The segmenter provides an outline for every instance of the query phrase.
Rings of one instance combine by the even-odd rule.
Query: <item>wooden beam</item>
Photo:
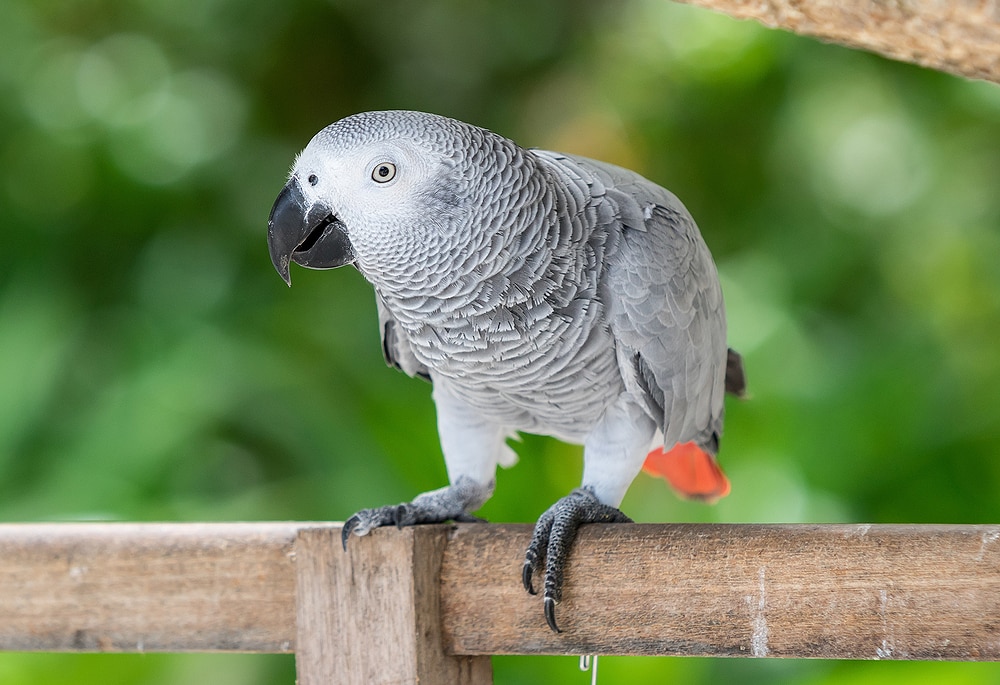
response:
[[[378,683],[405,685],[428,683],[443,685],[488,685],[493,682],[489,656],[448,656],[442,650],[439,591],[439,577],[443,549],[447,543],[448,529],[442,526],[425,526],[390,532],[375,539],[352,540],[347,553],[341,547],[340,528],[303,529],[295,549],[298,572],[298,649],[296,655],[298,685],[370,685]]]
[[[772,28],[779,28],[831,42],[875,52],[894,59],[913,63],[958,75],[1000,83],[1000,0],[957,0],[946,2],[934,0],[754,0],[678,0],[707,8],[741,19],[754,19]]]
[[[518,579],[530,526],[459,526],[443,555],[441,596],[446,649],[457,654],[580,654],[808,657],[847,659],[904,659],[999,660],[1000,651],[1000,526],[824,525],[666,525],[613,524],[583,528],[573,549],[557,619],[565,632],[556,636],[546,627],[539,598],[526,596]]]
[[[0,649],[26,651],[77,651],[178,652],[197,651],[292,652],[295,647],[295,579],[293,547],[300,524],[282,523],[246,524],[58,524],[0,525]]]
[[[810,525],[773,526],[628,524],[584,527],[575,546],[566,578],[565,599],[556,612],[565,632],[557,636],[546,627],[539,598],[526,595],[520,585],[520,567],[531,529],[529,525],[468,525],[379,530],[352,543],[346,555],[336,547],[339,524],[251,523],[243,524],[82,524],[0,525],[0,649],[59,651],[229,651],[288,652],[296,649],[296,575],[304,597],[329,589],[328,602],[354,602],[351,616],[363,617],[368,607],[387,607],[391,593],[365,597],[362,588],[397,588],[405,599],[393,608],[426,644],[411,643],[415,654],[436,641],[434,615],[439,615],[444,652],[460,657],[496,654],[619,654],[985,660],[1000,658],[1000,526]],[[313,632],[300,612],[299,636]],[[319,535],[323,553],[317,556],[313,536]],[[439,588],[440,611],[435,611],[435,588]],[[346,632],[326,631],[337,640]]]

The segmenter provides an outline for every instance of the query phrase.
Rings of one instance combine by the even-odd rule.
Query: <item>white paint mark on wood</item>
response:
[[[873,524],[861,524],[844,534],[845,539],[855,538],[853,537],[863,538],[867,535]]]
[[[883,633],[883,638],[880,646],[876,648],[876,659],[883,659],[892,658],[895,647],[894,639],[890,629],[887,616],[889,607],[889,595],[886,589],[879,590],[880,603],[879,612],[882,623]]]
[[[981,545],[978,553],[974,560],[978,561],[983,561],[988,547],[993,543],[1000,539],[1000,529],[996,529],[984,532],[981,537]]]
[[[769,637],[769,630],[766,617],[766,588],[765,583],[766,567],[761,566],[758,572],[759,583],[757,596],[755,602],[753,596],[747,596],[746,598],[751,611],[751,634],[750,647],[751,655],[755,657],[766,657],[769,653],[768,641]]]

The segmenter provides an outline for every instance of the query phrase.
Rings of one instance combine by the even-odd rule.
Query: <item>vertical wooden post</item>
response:
[[[376,685],[381,684],[492,685],[492,670],[489,657],[449,657],[442,651],[439,588],[441,561],[448,534],[448,526],[427,526],[377,530],[367,537],[352,540],[346,554],[341,547],[339,526],[300,529],[295,547],[297,574],[297,618],[296,661],[299,685]]]

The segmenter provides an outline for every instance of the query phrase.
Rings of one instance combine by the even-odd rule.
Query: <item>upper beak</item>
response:
[[[354,251],[346,232],[346,226],[325,206],[319,203],[307,206],[298,178],[292,178],[280,192],[272,208],[268,221],[268,247],[273,265],[286,284],[290,285],[290,263],[295,262],[305,267],[317,269],[330,269],[352,263],[355,258]]]

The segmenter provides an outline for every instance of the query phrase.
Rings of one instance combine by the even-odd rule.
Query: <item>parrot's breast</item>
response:
[[[573,442],[581,442],[612,402],[625,390],[615,355],[613,339],[603,322],[603,312],[598,302],[591,301],[590,306],[580,306],[573,316],[564,316],[556,312],[526,328],[516,327],[504,333],[492,329],[480,330],[471,322],[451,327],[429,327],[410,337],[416,356],[431,370],[435,383],[445,383],[453,393],[496,422],[515,430],[552,435]]]

